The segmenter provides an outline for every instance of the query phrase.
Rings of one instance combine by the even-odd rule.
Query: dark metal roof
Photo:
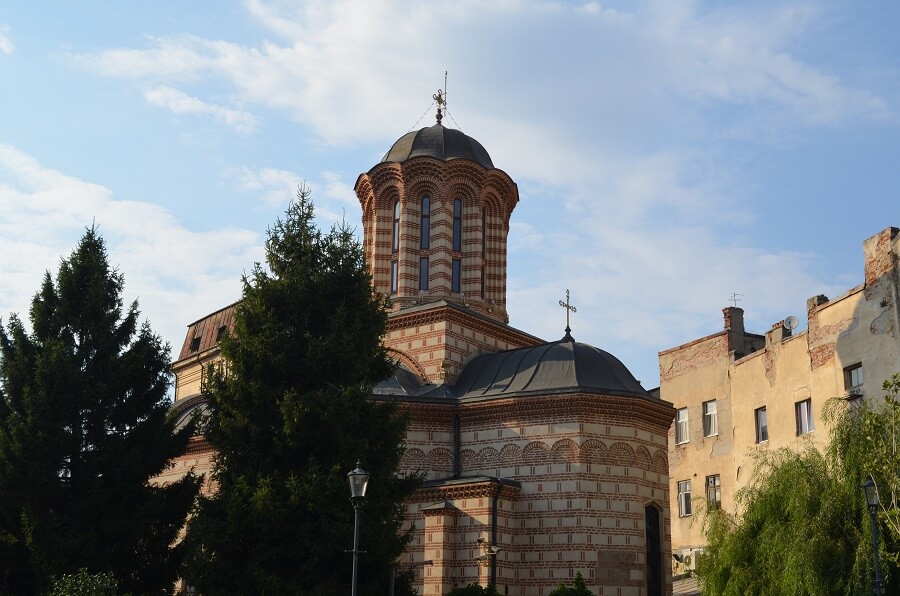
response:
[[[381,161],[388,162],[402,163],[411,158],[421,156],[428,156],[444,161],[455,159],[466,159],[479,163],[487,169],[494,169],[491,158],[485,149],[478,141],[458,130],[446,128],[440,124],[407,133],[396,141]]]
[[[464,369],[454,389],[459,399],[511,396],[519,394],[552,393],[575,391],[599,392],[616,395],[631,395],[641,397],[651,397],[622,363],[612,354],[587,344],[573,341],[568,336],[562,341],[479,356],[472,360]]]
[[[660,399],[647,392],[622,363],[616,357],[601,349],[575,341],[568,334],[563,340],[539,345],[477,356],[468,363],[454,386],[424,384],[410,371],[400,366],[391,378],[377,385],[372,392],[376,395],[390,395],[424,399],[486,399],[504,397],[576,392],[586,392]]]

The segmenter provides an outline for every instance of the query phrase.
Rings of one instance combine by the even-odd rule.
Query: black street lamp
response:
[[[875,578],[873,587],[875,596],[883,596],[883,585],[880,573],[880,564],[878,542],[878,536],[876,515],[879,504],[879,498],[877,486],[870,474],[866,481],[861,486],[864,492],[871,522],[874,559],[875,573]]]
[[[358,555],[363,552],[359,550],[359,541],[360,511],[364,501],[369,477],[369,473],[361,469],[359,460],[354,470],[348,473],[348,478],[351,491],[351,499],[354,509],[354,540],[352,552],[353,556],[352,579],[352,596],[357,596],[357,581]]]

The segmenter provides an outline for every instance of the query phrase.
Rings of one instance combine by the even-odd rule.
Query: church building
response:
[[[406,522],[413,530],[413,541],[397,566],[415,569],[418,593],[435,596],[472,583],[494,584],[501,595],[547,595],[561,582],[570,585],[578,571],[597,595],[650,596],[672,594],[667,439],[675,412],[671,404],[649,394],[613,354],[574,339],[568,324],[561,339],[548,342],[509,325],[506,297],[507,234],[519,193],[513,179],[498,167],[478,140],[441,124],[441,100],[438,94],[437,124],[401,136],[378,164],[359,176],[355,188],[362,209],[363,245],[375,292],[392,297],[384,343],[398,364],[395,374],[374,388],[372,399],[398,400],[411,417],[401,471],[426,473],[425,483],[406,504]],[[177,377],[175,409],[185,416],[204,403],[200,382],[203,366],[221,362],[216,343],[231,323],[234,304],[192,323],[173,369]],[[210,470],[210,448],[198,436],[168,474],[176,477],[192,467],[199,473]]]

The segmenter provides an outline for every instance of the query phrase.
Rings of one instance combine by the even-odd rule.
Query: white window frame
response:
[[[864,371],[861,363],[857,363],[844,369],[844,378],[845,390],[849,391],[860,388],[864,382]]]
[[[813,415],[811,404],[811,399],[807,399],[795,403],[796,429],[797,436],[802,436],[810,433],[815,430]]]
[[[692,515],[691,498],[691,482],[688,478],[688,480],[677,481],[678,502],[679,517],[687,517]]]
[[[689,425],[688,408],[681,408],[676,411],[675,424],[675,438],[676,444],[683,444],[689,442]]]
[[[703,403],[703,429],[705,438],[706,437],[718,436],[717,413],[717,404],[716,400],[710,400]]]
[[[763,406],[754,410],[754,414],[756,433],[756,444],[767,442],[768,438],[767,411],[765,406]],[[761,421],[760,415],[762,415],[763,420]],[[763,433],[766,435],[763,437]]]

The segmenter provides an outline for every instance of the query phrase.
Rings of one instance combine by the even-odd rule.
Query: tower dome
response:
[[[364,248],[375,291],[390,297],[395,311],[430,303],[447,302],[474,310],[490,319],[506,323],[506,254],[510,215],[519,199],[516,184],[503,170],[496,167],[483,144],[461,131],[441,125],[443,101],[440,91],[434,98],[438,103],[437,121],[434,125],[406,133],[394,142],[381,161],[359,177],[354,188],[363,211]]]
[[[402,163],[411,158],[422,156],[432,157],[444,161],[456,159],[464,159],[476,162],[489,170],[494,168],[491,158],[481,143],[459,130],[447,128],[440,124],[407,133],[397,140],[385,155],[381,162]]]

